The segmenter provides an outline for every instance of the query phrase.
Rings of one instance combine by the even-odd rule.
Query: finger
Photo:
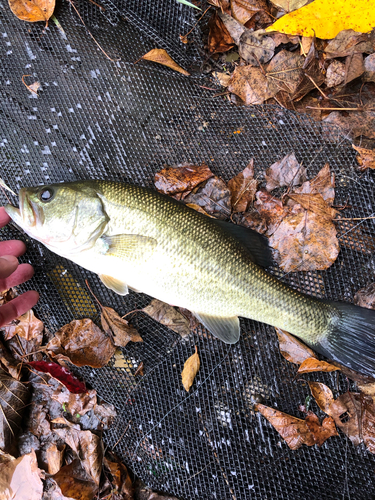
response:
[[[9,223],[11,219],[5,211],[4,207],[0,207],[0,227],[2,227]]]
[[[34,275],[34,271],[33,267],[29,264],[20,264],[17,268],[11,275],[6,277],[2,279],[0,277],[0,291],[3,291],[18,285],[27,281]],[[0,262],[2,260],[0,257]]]
[[[8,240],[6,241],[0,241],[0,255],[13,255],[17,257],[18,257],[24,254],[26,250],[26,246],[22,241],[16,240]]]
[[[37,302],[39,298],[38,292],[34,291],[28,291],[12,300],[4,305],[0,307],[0,327],[10,322],[23,314],[33,307],[34,307]]]
[[[0,258],[0,279],[4,279],[7,278],[17,269],[18,265],[18,260],[15,256],[9,255],[7,255]]]

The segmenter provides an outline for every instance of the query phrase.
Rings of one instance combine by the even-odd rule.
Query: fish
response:
[[[272,254],[267,238],[250,229],[205,216],[174,199],[147,188],[126,183],[96,180],[87,180],[25,188],[19,191],[19,208],[9,205],[5,205],[6,212],[28,235],[42,243],[50,250],[97,274],[106,287],[121,295],[126,295],[131,290],[144,293],[167,303],[189,309],[210,333],[229,344],[235,344],[240,338],[239,317],[247,318],[283,329],[299,338],[319,353],[352,369],[371,376],[375,376],[375,312],[349,303],[316,298],[294,290],[265,270],[272,262]]]

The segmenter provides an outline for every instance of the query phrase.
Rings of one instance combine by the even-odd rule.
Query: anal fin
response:
[[[237,316],[233,317],[222,317],[209,315],[192,311],[199,321],[215,336],[224,342],[228,344],[232,344],[236,343],[239,339],[240,335],[240,329],[239,320]]]
[[[99,274],[99,277],[106,287],[112,290],[118,294],[123,296],[128,294],[129,292],[128,287],[126,283],[122,281],[107,275]]]

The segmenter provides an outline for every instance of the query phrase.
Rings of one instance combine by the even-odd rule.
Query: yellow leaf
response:
[[[195,347],[195,353],[187,359],[184,365],[184,368],[181,374],[182,380],[183,385],[186,391],[189,391],[194,381],[196,375],[199,370],[200,366],[200,361],[196,345]]]
[[[168,54],[164,49],[153,49],[143,56],[141,59],[152,61],[161,64],[181,73],[186,76],[190,76],[190,73],[185,70],[176,63]]]
[[[52,16],[55,6],[55,0],[8,0],[10,8],[18,19],[31,22],[46,21]]]
[[[342,30],[352,29],[358,32],[367,33],[375,26],[375,10],[373,2],[366,0],[315,0],[314,2],[284,16],[266,29],[266,31],[278,31],[283,33],[308,37],[315,36],[322,39],[332,39]]]

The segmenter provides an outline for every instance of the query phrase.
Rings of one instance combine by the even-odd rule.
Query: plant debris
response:
[[[168,67],[186,76],[190,76],[190,73],[185,70],[176,63],[169,55],[164,49],[153,49],[140,58],[141,59],[151,61]]]
[[[158,322],[166,326],[174,331],[179,334],[183,338],[187,337],[191,333],[190,324],[189,320],[174,307],[156,299],[153,299],[149,305],[145,307],[142,311]]]
[[[254,177],[254,160],[251,160],[248,166],[241,172],[231,179],[228,183],[228,187],[231,193],[231,203],[233,212],[246,212],[247,210],[254,200],[258,182]]]
[[[49,374],[64,385],[71,392],[75,394],[86,393],[87,390],[85,384],[77,379],[67,368],[63,367],[58,364],[53,362],[39,361],[33,361],[28,363],[28,367],[29,366],[41,372]]]
[[[274,164],[265,171],[265,178],[267,182],[266,189],[267,191],[271,191],[276,188],[285,186],[292,187],[300,184],[306,180],[306,170],[303,166],[299,164],[295,156],[294,152],[291,152],[282,159]]]
[[[197,349],[197,346],[195,346],[195,353],[186,360],[183,370],[181,374],[182,383],[186,391],[189,392],[189,391],[200,368],[200,360]]]
[[[369,168],[371,169],[375,169],[375,150],[369,149],[364,148],[356,146],[353,143],[352,147],[358,152],[357,158],[358,166],[359,164],[358,170],[363,171],[364,171]]]
[[[174,167],[166,167],[155,174],[155,178],[154,180],[156,189],[160,192],[165,194],[174,195],[181,193],[190,193],[196,186],[214,176],[214,175],[205,162],[198,166],[186,163],[178,166]]]
[[[319,372],[330,372],[340,370],[340,368],[329,363],[325,361],[316,359],[315,357],[311,357],[304,360],[301,364],[297,372],[300,374],[304,373]]]
[[[33,22],[43,21],[48,22],[54,11],[55,7],[55,0],[8,0],[10,8],[17,18],[24,21]]]
[[[112,339],[115,346],[124,347],[130,342],[143,342],[143,341],[137,330],[126,321],[125,319],[121,318],[115,310],[109,307],[102,306],[102,311],[101,318],[102,326],[106,334],[111,336]]]

